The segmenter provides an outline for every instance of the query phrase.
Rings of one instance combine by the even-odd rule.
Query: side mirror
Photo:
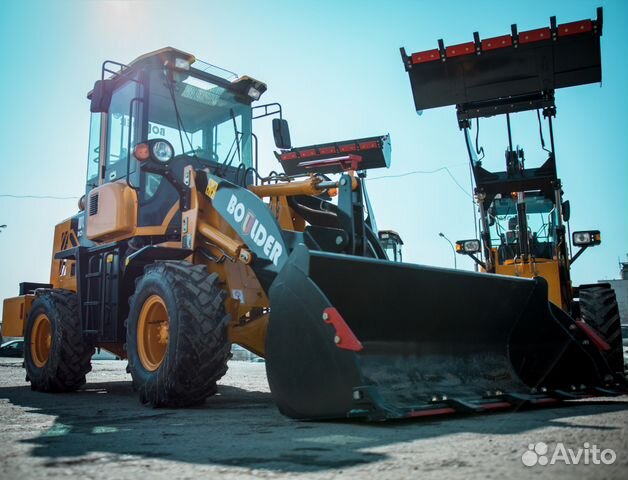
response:
[[[272,120],[273,136],[276,147],[282,150],[287,150],[292,147],[288,123],[285,119],[280,119],[276,118]]]
[[[564,222],[569,222],[570,218],[570,203],[568,199],[567,201],[563,202],[562,205],[562,214]]]
[[[108,79],[96,81],[90,97],[91,101],[90,110],[93,113],[104,113],[108,112],[112,97],[114,80]]]
[[[487,211],[488,221],[489,226],[493,226],[495,223],[496,211],[495,207],[491,205],[488,209]]]

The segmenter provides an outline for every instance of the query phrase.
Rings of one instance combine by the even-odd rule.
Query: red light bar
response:
[[[338,150],[343,153],[352,152],[357,150],[357,146],[354,144],[346,144],[338,147]]]
[[[558,36],[567,36],[582,33],[588,32],[592,31],[593,27],[591,20],[585,20],[583,21],[574,22],[563,24],[558,26]]]
[[[474,42],[467,42],[469,43],[460,44],[452,46],[446,48],[446,57],[454,57],[471,54],[475,53],[475,46]]]
[[[354,159],[362,159],[358,169],[364,170],[390,166],[390,141],[388,135],[367,137],[350,140],[344,140],[322,144],[303,146],[275,154],[287,175],[304,175],[310,173],[314,170],[321,174],[334,173],[340,173],[344,170],[344,166]],[[357,169],[357,165],[352,169]]]
[[[331,146],[329,147],[323,147],[319,148],[319,152],[321,155],[334,154],[336,153],[336,148],[335,146]]]
[[[482,40],[481,45],[483,51],[488,51],[497,49],[512,46],[512,39],[511,35],[505,35]]]
[[[551,31],[549,27],[545,27],[547,28],[543,28],[522,32],[519,35],[519,43],[522,44],[530,43],[539,41],[550,40],[551,38]]]
[[[375,141],[370,141],[372,142],[367,142],[359,143],[359,146],[360,150],[376,149],[379,148],[379,143]]]
[[[284,160],[293,160],[297,158],[297,153],[295,152],[289,152],[281,154],[281,159]]]
[[[440,53],[438,49],[434,49],[426,51],[415,53],[411,55],[411,60],[413,64],[418,64],[433,61],[440,60]]]

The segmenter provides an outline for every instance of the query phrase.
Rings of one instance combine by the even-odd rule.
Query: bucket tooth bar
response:
[[[347,414],[347,418],[366,419],[372,421],[377,421],[448,415],[480,414],[493,412],[561,406],[564,401],[588,399],[601,396],[608,397],[620,396],[624,393],[620,390],[606,389],[597,387],[580,389],[569,392],[562,390],[547,391],[543,393],[533,393],[525,394],[504,392],[497,396],[469,400],[465,399],[442,397],[437,400],[420,405],[401,408],[395,408],[385,402],[374,386],[364,386],[354,389],[354,406]]]
[[[554,109],[554,89],[599,82],[601,77],[600,38],[602,34],[603,12],[600,6],[596,19],[557,24],[556,17],[551,17],[549,27],[541,28],[519,32],[516,24],[511,25],[511,33],[481,40],[479,33],[474,32],[474,41],[446,47],[442,39],[438,41],[438,48],[407,55],[404,48],[400,49],[404,66],[409,75],[417,111],[450,105],[457,105],[459,121],[461,128],[472,118],[543,108]]]

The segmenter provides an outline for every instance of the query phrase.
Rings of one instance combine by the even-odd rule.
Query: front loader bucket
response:
[[[547,301],[547,286],[543,280],[533,280],[407,264],[313,251],[301,245],[296,248],[270,289],[271,312],[266,347],[267,374],[273,396],[281,412],[293,418],[310,419],[365,417],[372,419],[399,418],[460,411],[480,411],[555,398],[568,398],[585,393],[615,393],[601,388],[620,388],[621,378],[609,369],[603,358],[571,318]]]

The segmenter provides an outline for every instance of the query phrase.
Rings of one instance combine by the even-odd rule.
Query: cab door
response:
[[[131,79],[117,85],[112,95],[108,111],[103,117],[104,123],[102,130],[100,148],[106,147],[101,155],[102,161],[99,185],[88,192],[86,214],[86,233],[88,239],[98,242],[110,242],[128,238],[134,234],[137,226],[137,192],[132,184],[137,170],[136,161],[132,154],[133,146],[141,139],[142,88],[138,81]]]

